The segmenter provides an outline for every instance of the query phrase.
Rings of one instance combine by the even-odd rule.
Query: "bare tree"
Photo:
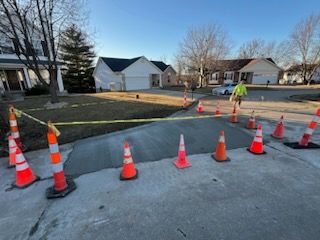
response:
[[[309,84],[311,80],[314,73],[319,66],[320,68],[320,14],[316,15],[312,15],[303,20],[296,25],[291,35],[291,48],[293,49],[294,53],[292,57],[296,60],[297,63],[300,63],[301,69],[300,69],[302,76],[303,80]]]
[[[179,56],[179,61],[183,68],[189,70],[189,72],[199,72],[199,82],[201,87],[208,83],[204,77],[206,69],[212,68],[217,60],[225,58],[228,53],[230,49],[230,45],[227,34],[219,25],[215,24],[211,24],[209,25],[201,26],[192,28],[188,31],[186,36],[180,44],[177,56]]]
[[[265,42],[263,40],[259,39],[254,39],[252,40],[242,44],[239,49],[238,53],[238,57],[241,58],[245,59],[248,58],[253,58],[262,57],[262,56],[264,53],[265,46]],[[269,51],[272,49],[268,49]]]
[[[1,18],[0,27],[0,33],[13,41],[15,47],[14,50],[21,62],[35,73],[40,82],[50,90],[51,102],[58,102],[57,90],[58,86],[57,81],[58,57],[58,51],[60,42],[61,34],[63,30],[70,20],[73,20],[76,14],[79,9],[77,5],[78,1],[72,0],[0,0],[0,14]],[[47,61],[41,61],[41,57],[36,46],[39,42],[39,38],[42,42],[42,48]],[[49,74],[49,81],[45,80],[41,73],[43,69],[47,70]]]

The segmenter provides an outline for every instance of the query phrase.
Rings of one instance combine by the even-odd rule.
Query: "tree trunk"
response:
[[[49,88],[51,99],[51,103],[53,104],[59,102],[59,101],[56,89],[55,84],[51,81]]]
[[[51,98],[51,103],[55,103],[59,102],[58,96],[57,93],[58,86],[57,81],[57,72],[56,70],[52,70],[49,72],[50,78],[50,87],[49,85]]]

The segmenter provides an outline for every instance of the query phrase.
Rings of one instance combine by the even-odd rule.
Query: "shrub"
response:
[[[27,89],[25,93],[27,95],[25,96],[29,96],[42,95],[49,94],[49,89],[41,85],[36,85],[30,89]]]

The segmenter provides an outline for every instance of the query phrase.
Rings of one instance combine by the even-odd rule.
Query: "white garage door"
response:
[[[149,89],[150,87],[150,82],[148,77],[127,77],[125,78],[126,84],[126,90],[134,90],[145,89]]]
[[[271,84],[276,84],[278,83],[277,76],[278,78],[278,74],[254,74],[252,80],[252,84],[266,84],[269,79],[270,83]]]

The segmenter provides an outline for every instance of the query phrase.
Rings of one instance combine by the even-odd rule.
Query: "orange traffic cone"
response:
[[[15,167],[16,157],[16,147],[17,149],[16,143],[13,137],[14,136],[9,136],[8,138],[9,154],[9,163],[8,167],[10,168]]]
[[[247,125],[247,129],[256,129],[256,125],[255,120],[254,111],[252,111],[252,113],[249,119],[248,120]]]
[[[232,114],[230,118],[230,122],[233,123],[238,123],[237,115],[235,106],[232,113]]]
[[[63,197],[67,195],[71,192],[76,189],[76,186],[74,182],[71,178],[66,179],[66,178],[64,174],[63,164],[61,161],[61,155],[60,153],[56,135],[50,126],[51,123],[49,122],[48,134],[47,135],[48,140],[51,159],[52,168],[53,172],[54,186],[47,188],[46,193],[46,195],[48,199],[53,198]]]
[[[266,152],[264,151],[263,142],[262,129],[262,125],[260,124],[257,129],[256,134],[252,143],[250,147],[250,148],[247,149],[248,151],[254,154],[260,155],[261,154],[265,154]]]
[[[280,139],[284,138],[284,130],[283,117],[282,115],[272,135],[271,136],[275,138]]]
[[[17,145],[20,149],[23,149],[22,143],[20,139],[20,135],[17,123],[16,116],[14,112],[14,108],[11,104],[9,107],[9,121],[11,134],[13,137]]]
[[[220,105],[218,101],[216,108],[215,115],[216,116],[218,116],[216,117],[221,116]]]
[[[219,141],[216,147],[216,150],[213,155],[212,153],[212,158],[218,162],[222,162],[229,161],[231,160],[227,157],[226,152],[225,140],[224,131],[221,131],[220,134]]]
[[[312,135],[315,130],[317,126],[320,121],[320,108],[319,108],[316,113],[316,117],[315,115],[309,124],[308,127],[305,131],[305,132],[299,142],[299,145],[302,146],[307,147],[311,139]]]
[[[200,113],[201,113],[205,110],[203,110],[203,106],[201,101],[199,101],[197,108],[197,112]]]
[[[184,140],[183,134],[181,134],[180,137],[180,141],[178,155],[178,159],[173,162],[176,167],[180,169],[184,168],[191,167],[191,163],[187,160],[186,155]]]
[[[16,187],[21,188],[25,188],[29,186],[39,179],[40,178],[35,175],[34,175],[32,170],[29,166],[26,160],[19,147],[17,147],[16,150],[16,180],[15,184],[12,184]]]
[[[138,171],[135,167],[131,154],[129,145],[127,141],[125,141],[124,148],[124,158],[122,171],[120,175],[120,180],[132,180],[137,178],[138,176]]]

